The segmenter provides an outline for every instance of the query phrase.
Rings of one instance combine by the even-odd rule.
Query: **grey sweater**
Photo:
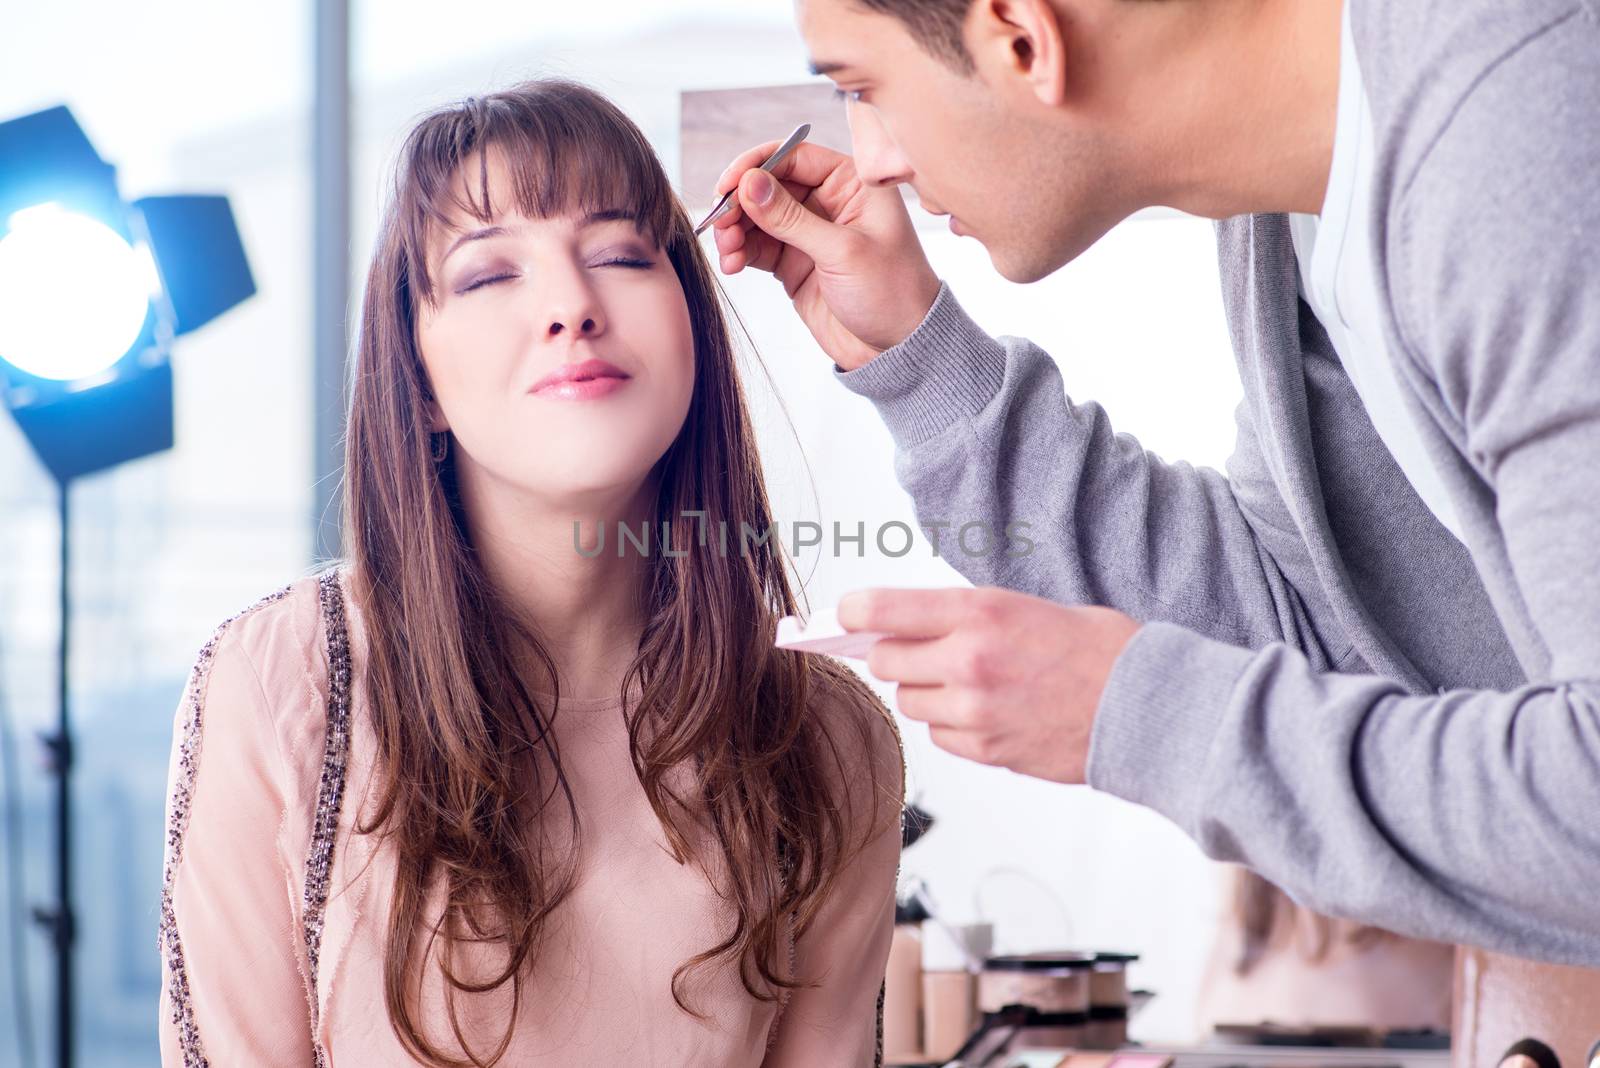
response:
[[[975,584],[1010,587],[1060,601],[1111,605],[1147,622],[1117,663],[1097,713],[1087,775],[1092,786],[1163,812],[1216,858],[1249,865],[1308,907],[1424,938],[1464,942],[1532,958],[1600,967],[1600,0],[1349,0],[1378,143],[1375,233],[1387,339],[1407,400],[1465,526],[1465,548],[1436,522],[1382,444],[1318,321],[1298,298],[1296,260],[1284,216],[1235,217],[1218,225],[1225,304],[1245,393],[1227,474],[1164,461],[1113,431],[1100,407],[1069,401],[1055,362],[1028,341],[986,336],[945,290],[913,336],[840,381],[875,403],[897,443],[896,472],[923,521],[1029,522],[1030,556],[950,557]]]

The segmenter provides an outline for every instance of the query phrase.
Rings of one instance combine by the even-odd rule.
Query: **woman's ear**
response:
[[[1066,98],[1066,20],[1052,0],[978,0],[968,25],[969,44],[979,69],[1000,79],[1021,81],[1021,87],[1046,107],[1059,107]]]
[[[434,434],[446,432],[450,429],[449,423],[436,400],[430,396],[425,399],[424,405],[428,423],[428,432]]]

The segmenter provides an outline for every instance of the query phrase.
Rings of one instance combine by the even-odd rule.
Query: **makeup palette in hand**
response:
[[[785,617],[779,622],[775,646],[801,652],[865,659],[872,646],[887,635],[881,633],[864,631],[854,632],[845,630],[838,622],[834,610],[821,610],[812,614],[808,622],[804,622],[798,617]]]

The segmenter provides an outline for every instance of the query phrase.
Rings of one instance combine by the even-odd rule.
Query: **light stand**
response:
[[[73,949],[75,921],[72,909],[71,824],[71,782],[72,751],[70,721],[70,481],[57,481],[60,542],[58,680],[57,726],[54,732],[40,735],[49,756],[48,767],[56,782],[56,900],[52,907],[35,906],[33,918],[46,930],[56,955],[56,1021],[58,1064],[74,1064],[73,1039],[75,1031]]]

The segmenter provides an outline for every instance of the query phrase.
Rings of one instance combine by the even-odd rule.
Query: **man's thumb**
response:
[[[803,206],[768,172],[754,168],[742,177],[738,188],[741,205],[754,224],[771,236],[798,249],[816,260],[819,242],[825,239],[826,221]]]

